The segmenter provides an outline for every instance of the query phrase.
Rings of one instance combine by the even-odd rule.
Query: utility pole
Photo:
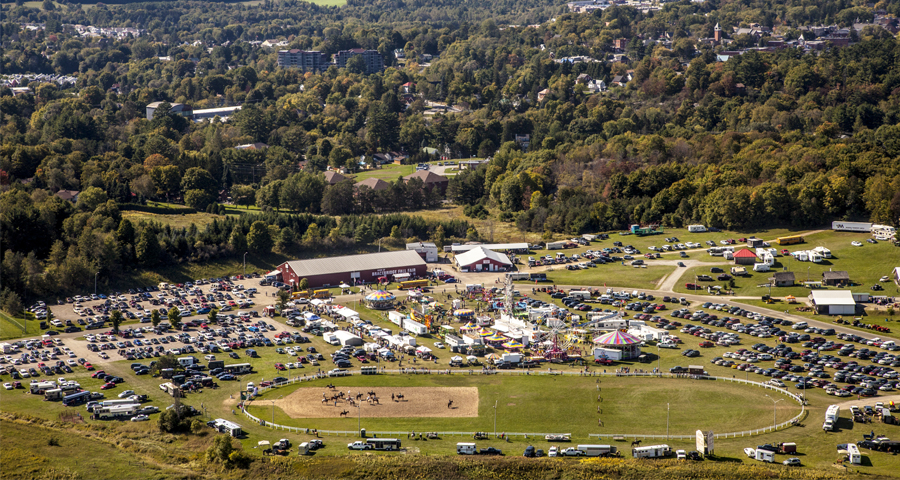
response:
[[[243,274],[246,278],[246,256],[248,253],[249,252],[245,252],[243,256]]]
[[[669,429],[670,409],[670,405],[671,404],[667,403],[667,432],[666,436],[667,438],[667,443],[669,439]]]
[[[495,401],[494,410],[494,436],[496,439],[497,431],[496,425],[497,419],[497,410],[498,400]]]
[[[97,280],[99,273],[100,272],[96,272],[95,275],[95,289],[94,293],[96,296],[97,292]]]

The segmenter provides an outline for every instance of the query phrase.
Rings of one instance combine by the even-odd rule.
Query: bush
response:
[[[50,437],[48,440],[48,445],[51,446],[60,446],[58,439],[55,437]]]

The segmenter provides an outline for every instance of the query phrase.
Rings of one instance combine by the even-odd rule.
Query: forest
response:
[[[71,86],[33,80],[27,93],[0,86],[0,232],[3,238],[3,297],[27,298],[56,292],[99,269],[148,268],[160,262],[203,261],[241,253],[246,248],[287,253],[364,246],[380,238],[477,240],[479,234],[464,219],[435,223],[407,213],[455,202],[471,218],[491,217],[546,236],[616,230],[633,223],[679,226],[696,222],[735,230],[775,225],[811,227],[839,218],[898,224],[900,208],[900,41],[876,24],[851,32],[851,44],[843,48],[754,50],[720,61],[725,46],[708,42],[717,23],[733,38],[729,48],[763,46],[777,34],[782,39],[815,38],[806,25],[852,25],[900,13],[897,2],[879,2],[872,7],[845,1],[772,0],[671,2],[650,13],[623,5],[587,14],[569,13],[563,4],[532,0],[522,2],[350,1],[344,7],[322,7],[301,1],[268,1],[256,7],[237,3],[157,2],[83,7],[73,2],[42,8],[3,4],[2,73],[67,75],[77,79]],[[410,164],[434,159],[423,146],[453,158],[490,158],[486,164],[451,177],[446,193],[397,178],[384,190],[355,189],[352,180],[329,186],[321,173],[332,167],[352,175],[376,153],[403,152]],[[259,45],[265,39],[285,40],[287,48],[314,49],[330,54],[350,48],[377,49],[385,58],[384,72],[365,76],[349,68],[312,72],[277,67],[277,49]],[[262,213],[224,216],[206,227],[178,229],[150,222],[133,225],[120,212],[153,201],[180,203],[199,211],[218,212],[223,195]],[[195,109],[243,105],[230,119],[193,122],[162,107],[148,120],[144,108],[152,102],[183,103]],[[141,28],[145,34],[121,39],[79,36],[70,24]],[[771,29],[761,38],[729,34],[752,23]],[[610,84],[608,91],[592,93],[579,76]],[[54,194],[62,189],[81,192],[74,204]],[[239,151],[235,146],[259,142],[269,148]],[[624,86],[610,86],[614,77],[631,75]],[[456,106],[452,112],[434,114],[434,105]],[[559,60],[574,55],[596,60],[574,63]],[[613,40],[625,38],[627,47],[616,50]],[[25,29],[24,23],[42,23],[45,28]],[[528,135],[528,149],[515,140]]]

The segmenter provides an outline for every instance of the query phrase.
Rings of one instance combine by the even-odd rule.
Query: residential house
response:
[[[367,187],[375,191],[381,191],[386,190],[390,188],[390,184],[384,180],[377,178],[371,177],[366,179],[355,184],[355,188],[358,189],[362,187]]]
[[[59,198],[75,203],[77,202],[80,191],[70,190],[59,190],[56,194]]]
[[[329,170],[324,173],[325,180],[328,185],[334,185],[348,179],[343,175],[333,170]]]
[[[822,273],[822,283],[825,285],[832,286],[845,285],[850,282],[849,275],[847,271],[830,271]]]
[[[789,287],[795,285],[795,274],[792,272],[776,272],[773,277],[769,277],[769,283],[777,287]]]
[[[410,175],[403,177],[405,182],[408,182],[413,179],[419,179],[429,188],[437,188],[442,193],[445,191],[449,183],[449,179],[448,178],[434,173],[427,170],[420,170]]]

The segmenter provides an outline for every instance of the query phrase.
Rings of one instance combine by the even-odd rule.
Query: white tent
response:
[[[342,307],[337,309],[332,312],[333,314],[344,318],[349,320],[349,319],[354,317],[358,318],[359,316],[358,312],[355,311],[346,307]]]
[[[433,350],[425,346],[420,346],[416,348],[416,352],[425,354],[433,352],[431,351]]]

